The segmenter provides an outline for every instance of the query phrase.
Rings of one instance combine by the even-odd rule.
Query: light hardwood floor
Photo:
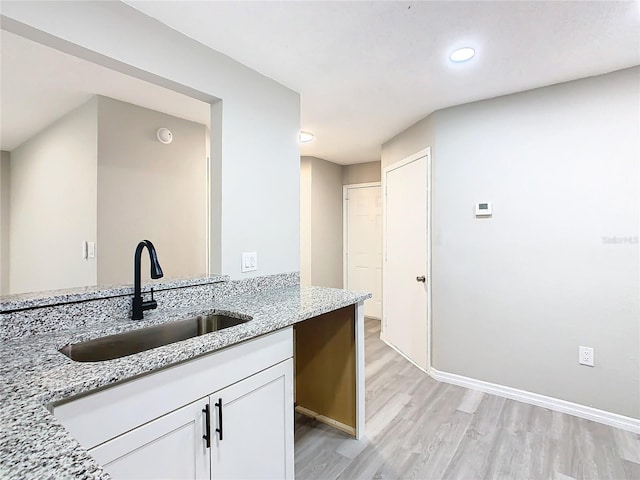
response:
[[[568,415],[433,380],[379,340],[379,321],[365,319],[366,404],[366,439],[359,442],[338,431],[303,416],[296,415],[295,445],[296,479],[420,479],[545,479],[560,480],[583,479],[619,479],[640,480],[640,436],[624,431]]]

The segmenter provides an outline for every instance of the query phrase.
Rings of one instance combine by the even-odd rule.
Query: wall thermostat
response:
[[[475,216],[478,217],[488,217],[492,216],[492,204],[489,202],[483,202],[481,203],[477,203],[475,206]]]

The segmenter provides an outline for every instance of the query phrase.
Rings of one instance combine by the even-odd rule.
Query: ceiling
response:
[[[347,1],[343,2],[315,1],[203,1],[197,2],[124,0],[127,4],[202,43],[229,56],[300,93],[301,97],[301,128],[316,134],[314,141],[302,145],[300,153],[343,164],[380,160],[380,145],[431,112],[442,108],[621,69],[640,64],[640,5],[639,1],[474,1]],[[451,50],[464,46],[476,48],[476,57],[468,63],[454,64],[447,59]]]
[[[210,105],[206,103],[176,92],[129,76],[61,52],[2,30],[0,34],[0,56],[1,60],[0,79],[0,150],[11,151],[35,134],[61,117],[86,102],[95,94],[99,94],[207,125],[210,123]]]
[[[290,1],[149,1],[125,0],[127,4],[206,45],[229,56],[300,93],[301,97],[301,129],[315,133],[314,141],[301,145],[301,154],[319,157],[342,165],[380,160],[380,145],[437,109],[640,65],[640,0],[575,2],[557,1],[527,1],[425,2],[389,1],[368,2]],[[2,31],[0,41],[2,65],[0,83],[1,149],[10,150],[41,129],[97,93],[206,124],[210,121],[208,104],[85,61]],[[448,53],[460,46],[473,46],[477,56],[466,64],[449,63]]]

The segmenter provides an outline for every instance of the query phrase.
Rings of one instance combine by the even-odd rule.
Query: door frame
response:
[[[417,367],[423,369],[387,341],[385,337],[385,328],[387,320],[386,313],[386,303],[387,281],[386,272],[387,250],[387,177],[388,173],[426,156],[426,171],[427,177],[426,181],[427,193],[427,230],[426,234],[427,244],[425,273],[427,277],[426,287],[427,315],[427,336],[425,340],[427,351],[427,358],[426,373],[431,374],[432,364],[432,279],[432,165],[431,146],[429,146],[384,168],[382,173],[383,215],[383,251],[382,274],[382,317],[380,339],[386,343]]]
[[[343,185],[343,252],[342,256],[343,260],[343,288],[347,289],[348,270],[347,251],[348,243],[347,230],[348,222],[347,215],[348,201],[347,203],[348,195],[348,191],[351,189],[366,188],[378,187],[382,188],[382,182],[366,182],[368,183],[363,183]],[[384,232],[383,234],[383,240],[384,238]]]

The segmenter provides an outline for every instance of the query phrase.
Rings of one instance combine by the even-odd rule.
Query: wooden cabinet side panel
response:
[[[356,428],[356,355],[355,332],[355,306],[350,306],[298,323],[294,325],[295,339],[295,375],[296,404],[308,413],[317,414],[354,429]]]

